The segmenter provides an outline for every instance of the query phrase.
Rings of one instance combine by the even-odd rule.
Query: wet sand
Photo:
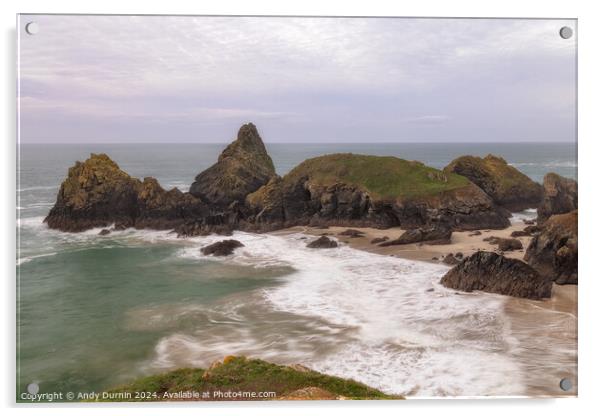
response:
[[[523,369],[523,382],[526,387],[525,396],[542,397],[576,396],[578,391],[577,378],[577,285],[554,285],[551,299],[540,301],[507,297],[504,310],[509,319],[511,332],[514,342],[509,347],[510,352]],[[498,245],[492,245],[483,239],[491,236],[509,238],[513,231],[522,230],[527,226],[521,222],[502,230],[480,230],[481,235],[474,235],[474,231],[453,232],[450,244],[439,245],[419,244],[412,244],[383,247],[371,243],[372,239],[386,236],[390,239],[397,239],[404,231],[397,228],[384,229],[364,228],[353,228],[365,234],[355,238],[338,235],[349,227],[330,227],[326,229],[309,227],[293,227],[273,234],[284,234],[299,232],[314,236],[327,235],[337,238],[339,242],[354,248],[383,255],[394,256],[411,260],[440,263],[448,253],[461,253],[466,257],[479,250],[496,251]],[[523,243],[523,249],[503,253],[508,258],[522,259],[532,237],[517,237]],[[569,378],[574,388],[566,392],[558,388],[561,378]]]

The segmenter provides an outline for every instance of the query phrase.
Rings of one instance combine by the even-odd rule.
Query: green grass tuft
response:
[[[388,157],[348,154],[332,154],[309,159],[300,164],[284,177],[285,181],[298,179],[303,176],[308,176],[314,184],[325,186],[333,185],[338,183],[353,184],[370,193],[372,199],[383,199],[410,198],[433,195],[467,186],[471,183],[465,178],[457,174],[445,172],[427,166],[420,162],[403,160],[395,157]]]
[[[309,370],[300,370],[286,366],[277,365],[258,359],[249,359],[242,357],[228,356],[222,363],[207,370],[203,369],[181,369],[162,374],[145,377],[137,380],[130,384],[110,390],[106,393],[115,394],[131,393],[133,397],[125,400],[130,401],[148,401],[167,400],[164,393],[173,393],[193,391],[200,392],[209,392],[209,398],[204,400],[220,400],[213,397],[215,391],[250,392],[276,392],[276,400],[300,389],[308,387],[315,387],[325,390],[335,396],[343,396],[350,399],[401,399],[401,396],[391,396],[353,380],[330,376]],[[149,398],[135,399],[136,392],[157,393]],[[101,401],[125,401],[122,399],[100,398]],[[253,400],[267,400],[264,398],[257,398]]]

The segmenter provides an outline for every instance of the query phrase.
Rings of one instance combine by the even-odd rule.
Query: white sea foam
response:
[[[537,210],[535,209],[530,208],[519,212],[512,213],[510,220],[512,224],[521,223],[525,220],[533,220],[537,218]]]
[[[489,294],[458,294],[439,285],[438,281],[448,267],[373,254],[346,247],[319,250],[306,248],[306,236],[295,234],[286,237],[236,233],[233,237],[246,245],[227,258],[204,257],[198,247],[224,238],[213,236],[196,239],[199,246],[183,248],[178,254],[183,257],[231,262],[259,267],[286,265],[298,270],[288,277],[285,284],[264,290],[264,296],[275,311],[286,312],[354,329],[354,336],[331,353],[315,356],[303,363],[319,371],[359,380],[388,392],[415,395],[476,395],[485,394],[508,395],[520,394],[523,388],[520,367],[507,354],[513,343],[503,311],[503,297]],[[198,343],[200,339],[182,338],[179,334],[177,339],[167,337],[162,340],[160,355],[163,363],[169,362],[167,345],[175,345],[181,350],[188,343]],[[230,353],[237,353],[236,346],[228,345]],[[255,353],[265,358],[266,351],[259,350]]]
[[[59,189],[58,186],[35,186],[31,187],[26,187],[17,189],[18,192],[30,191],[43,190]]]
[[[16,259],[16,265],[20,265],[31,261],[37,258],[47,257],[49,256],[53,256],[57,254],[56,252],[52,252],[48,253],[40,254],[36,255],[26,256]]]

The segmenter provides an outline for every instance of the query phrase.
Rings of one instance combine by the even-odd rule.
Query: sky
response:
[[[254,122],[266,142],[464,142],[576,141],[576,35],[566,41],[559,36],[560,26],[577,27],[574,20],[363,18],[193,17],[185,16],[21,16],[19,22],[19,121],[21,143],[177,142],[222,143],[232,141],[241,123]],[[23,28],[31,21],[38,23],[39,33],[30,36]]]

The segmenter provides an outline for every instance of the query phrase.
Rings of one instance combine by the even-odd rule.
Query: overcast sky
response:
[[[539,20],[271,18],[85,16],[20,16],[20,128],[22,142],[230,142],[242,122],[255,122],[266,142],[340,142],[575,141],[575,71],[576,35],[566,41],[557,34],[564,24],[575,28],[575,21]],[[24,25],[32,20],[39,24],[39,32],[34,36],[25,34]]]

